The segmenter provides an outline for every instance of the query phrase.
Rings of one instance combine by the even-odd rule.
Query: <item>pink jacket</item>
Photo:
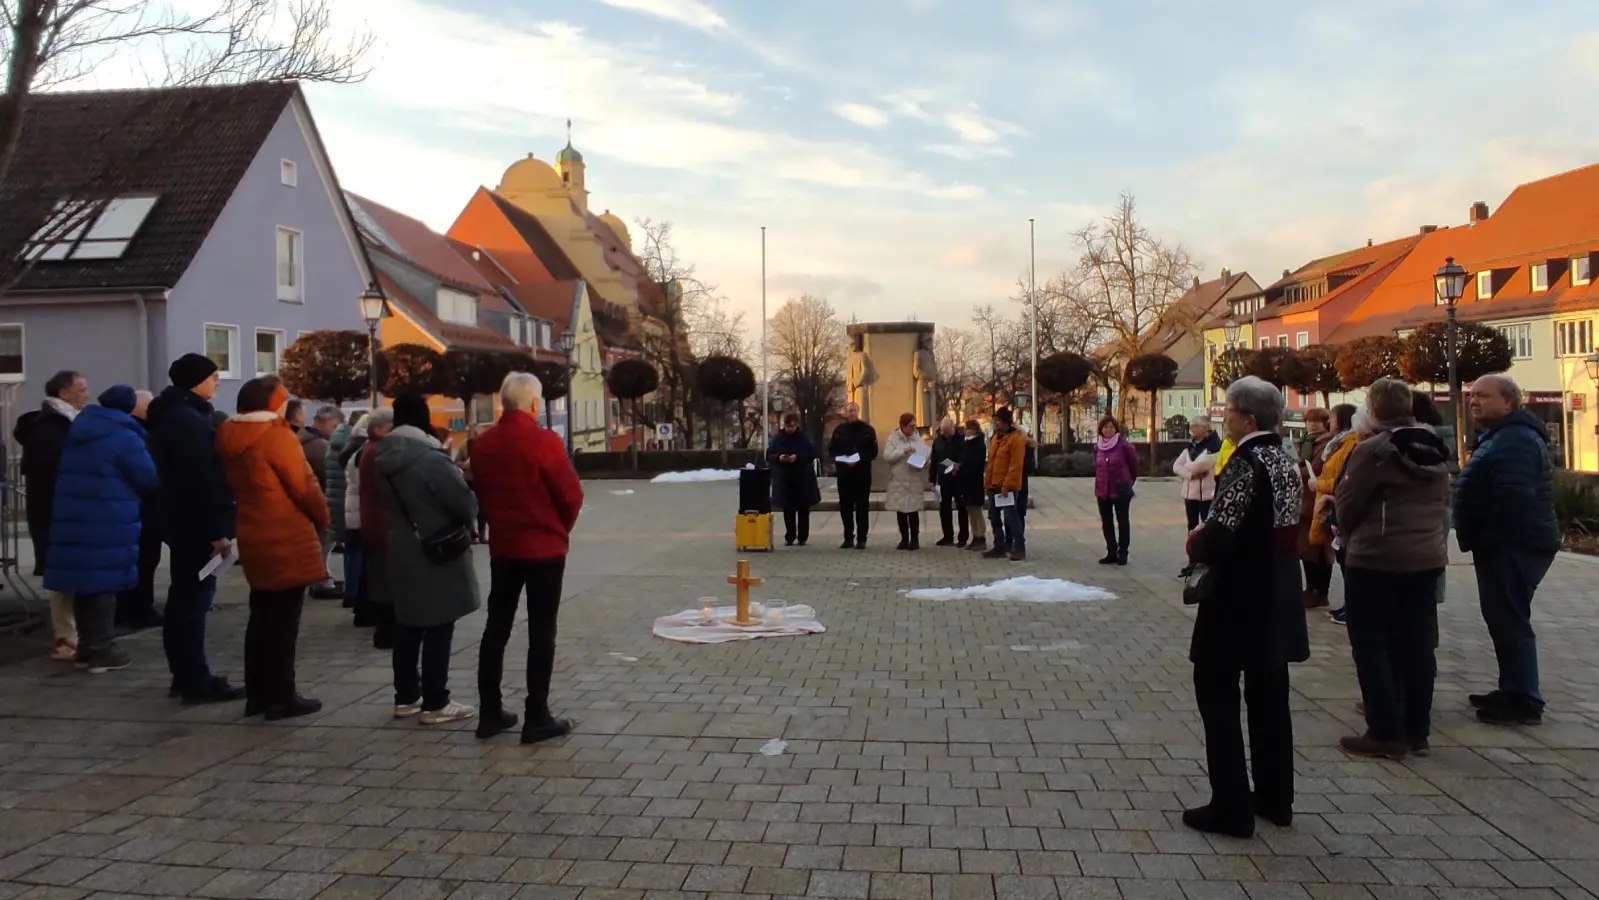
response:
[[[1213,499],[1216,485],[1215,470],[1216,455],[1208,451],[1203,452],[1196,458],[1190,458],[1191,448],[1185,448],[1173,464],[1173,472],[1180,480],[1181,495],[1184,500],[1209,501]]]

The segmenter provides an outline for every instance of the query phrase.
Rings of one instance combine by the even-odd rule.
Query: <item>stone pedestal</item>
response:
[[[916,380],[913,375],[915,358],[923,334],[930,339],[936,329],[932,323],[916,322],[856,323],[845,326],[853,348],[856,338],[860,339],[861,349],[869,360],[872,374],[870,383],[851,393],[851,399],[858,399],[862,406],[862,416],[876,431],[880,451],[886,444],[888,435],[897,428],[900,416],[905,413],[916,414],[918,401]],[[887,485],[887,466],[879,458],[873,469],[873,488],[880,492]],[[937,428],[935,421],[929,424],[929,430]]]

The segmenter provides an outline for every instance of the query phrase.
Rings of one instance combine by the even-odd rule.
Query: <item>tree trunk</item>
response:
[[[724,469],[728,468],[729,464],[729,435],[724,427],[721,443],[721,461]]]
[[[637,412],[636,408],[639,398],[634,398],[628,402],[631,415],[628,425],[629,429],[630,445],[631,468],[636,472],[639,467],[639,452],[638,443]]]
[[[1150,395],[1150,425],[1149,434],[1150,446],[1149,451],[1150,465],[1149,472],[1152,476],[1158,469],[1158,454],[1161,436],[1157,427],[1159,420],[1159,392],[1151,390]]]

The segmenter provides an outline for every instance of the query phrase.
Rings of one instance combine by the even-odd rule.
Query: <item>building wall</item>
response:
[[[207,323],[237,327],[236,351],[241,358],[232,376],[223,380],[216,401],[217,408],[232,411],[241,382],[255,376],[255,332],[268,329],[281,331],[285,348],[302,332],[327,329],[365,330],[357,301],[366,284],[365,274],[344,228],[345,209],[319,171],[298,103],[290,105],[268,136],[191,265],[169,297],[165,355],[204,351],[204,327]],[[302,233],[303,303],[280,302],[277,291],[277,227],[294,228]],[[297,187],[283,186],[279,166],[286,159],[296,163]]]
[[[18,409],[35,408],[43,398],[43,385],[55,372],[68,369],[84,373],[94,394],[113,384],[125,383],[141,389],[160,390],[166,383],[165,315],[161,300],[146,301],[149,340],[147,372],[139,373],[137,337],[140,325],[137,309],[128,293],[114,296],[58,296],[43,301],[39,298],[7,298],[0,301],[0,325],[22,325],[24,369],[22,378],[9,380],[20,385],[16,399]]]
[[[603,369],[603,349],[594,326],[586,289],[573,317],[574,347],[571,358],[580,366],[573,375],[569,399],[568,419],[573,425],[572,441],[574,449],[586,452],[604,452],[607,448],[607,392]]]
[[[573,209],[566,191],[542,190],[521,190],[503,183],[498,191],[501,196],[537,217],[584,279],[590,283],[600,298],[629,310],[637,309],[637,293],[626,286],[621,277],[605,260],[603,248],[593,231]]]

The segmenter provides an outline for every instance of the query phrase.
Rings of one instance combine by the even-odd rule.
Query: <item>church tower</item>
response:
[[[555,160],[555,169],[574,202],[583,213],[588,211],[588,192],[585,185],[585,165],[582,155],[573,147],[571,139],[572,121],[568,118],[567,123],[568,140],[565,147],[557,153]]]

